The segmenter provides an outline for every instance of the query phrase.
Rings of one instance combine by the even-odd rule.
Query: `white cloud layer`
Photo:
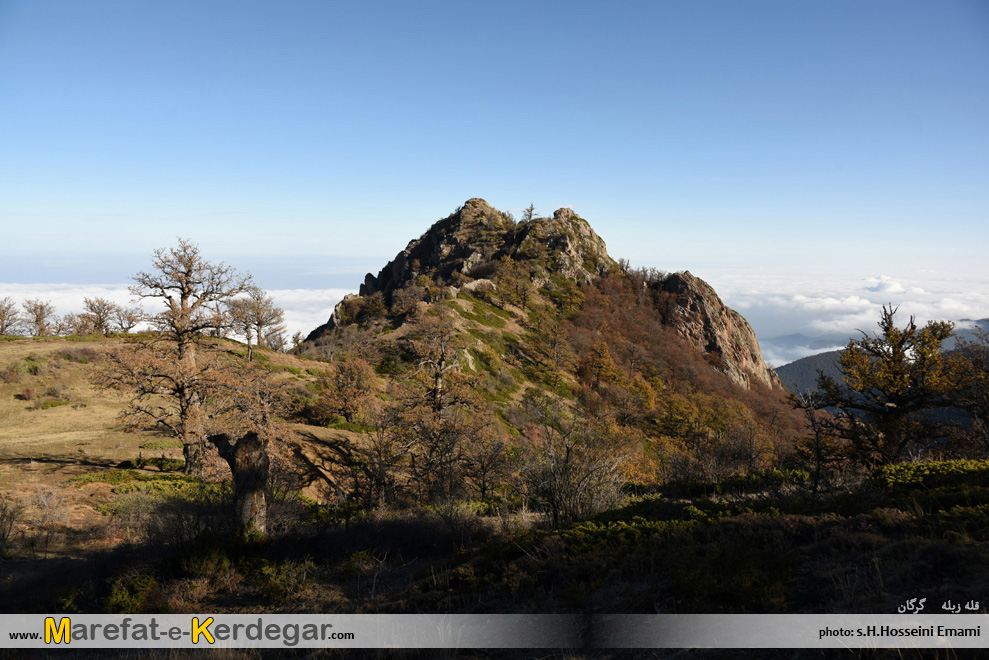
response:
[[[762,270],[718,269],[694,273],[709,282],[728,305],[744,315],[756,331],[768,362],[777,366],[805,356],[842,347],[845,339],[860,336],[859,330],[872,333],[876,328],[884,304],[898,308],[898,316],[904,320],[913,314],[920,325],[932,320],[957,321],[989,317],[989,272],[952,272],[945,270],[920,270],[908,273],[869,275],[835,272],[819,268],[806,269],[799,274]],[[826,336],[834,341],[818,341],[813,344],[782,346],[766,340],[798,333],[815,339]]]
[[[134,305],[133,298],[124,284],[111,285],[45,284],[12,284],[0,283],[0,299],[10,297],[18,303],[35,298],[51,302],[59,315],[82,312],[85,298],[104,298],[121,305]],[[287,338],[298,331],[306,335],[314,329],[327,321],[334,307],[350,289],[279,289],[267,291],[284,311]],[[147,300],[143,306],[148,310],[152,310],[153,304]]]
[[[826,269],[804,269],[797,275],[782,270],[729,268],[710,268],[693,273],[711,284],[726,303],[744,315],[752,325],[762,345],[767,362],[775,366],[809,355],[842,347],[849,337],[859,337],[859,330],[874,331],[883,305],[892,304],[904,319],[913,314],[921,325],[929,320],[955,320],[989,318],[989,273],[956,273],[943,270],[922,270],[905,274],[861,274],[841,273]],[[126,285],[30,284],[0,284],[0,298],[10,297],[19,302],[31,297],[50,300],[61,314],[82,311],[84,297],[103,297],[120,304],[132,304]],[[293,288],[268,290],[285,313],[287,336],[299,331],[306,335],[328,319],[336,303],[352,290],[340,288],[310,289]],[[767,341],[780,336],[799,333],[819,341],[779,343]]]

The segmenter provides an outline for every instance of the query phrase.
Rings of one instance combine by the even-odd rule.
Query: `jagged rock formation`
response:
[[[500,258],[507,255],[519,260],[526,260],[529,265],[585,282],[616,266],[607,253],[604,242],[583,219],[569,209],[558,209],[552,218],[534,218],[528,222],[514,222],[509,215],[492,208],[484,199],[471,198],[455,213],[436,223],[419,238],[414,240],[375,276],[368,273],[360,289],[361,297],[381,291],[387,296],[394,290],[424,274],[440,281],[464,284],[491,274]]]
[[[561,276],[584,284],[619,267],[609,256],[604,242],[584,219],[568,208],[557,209],[552,218],[538,218],[517,222],[508,214],[498,211],[481,198],[472,198],[454,213],[436,223],[420,237],[412,241],[376,275],[368,273],[360,289],[360,298],[380,294],[386,305],[391,305],[394,293],[423,279],[446,288],[447,293],[456,297],[458,290],[489,289],[496,286],[491,280],[504,256],[525,264],[534,286],[552,288]],[[764,362],[754,333],[742,315],[726,307],[711,287],[689,273],[668,275],[658,286],[672,298],[662,320],[711,357],[711,362],[739,385],[747,388],[753,379],[772,388],[783,388],[779,378]],[[339,304],[328,322],[311,333],[308,340],[312,341],[341,325],[341,310],[353,296],[349,296]]]
[[[727,307],[709,284],[686,271],[669,275],[661,284],[662,290],[674,296],[673,304],[666,314],[666,323],[675,328],[679,334],[714,358],[714,365],[728,375],[734,382],[748,388],[752,379],[772,388],[783,388],[779,376],[765,364],[754,331],[742,315]]]
[[[368,273],[358,293],[362,297],[381,292],[389,305],[393,292],[423,276],[448,286],[473,288],[490,286],[489,279],[495,272],[501,258],[507,256],[528,264],[534,284],[544,287],[555,274],[586,283],[618,266],[608,255],[605,244],[586,221],[570,209],[561,208],[550,218],[533,217],[531,221],[516,221],[509,215],[491,207],[483,198],[471,198],[453,214],[435,223],[419,238],[413,240],[376,275]],[[328,322],[312,332],[307,339],[312,341],[340,325],[339,304]]]

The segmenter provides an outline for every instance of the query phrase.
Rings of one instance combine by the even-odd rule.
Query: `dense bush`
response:
[[[904,463],[884,466],[874,471],[869,481],[877,487],[888,490],[926,488],[935,488],[949,486],[989,486],[989,460],[952,460],[950,461],[929,461],[914,463]]]

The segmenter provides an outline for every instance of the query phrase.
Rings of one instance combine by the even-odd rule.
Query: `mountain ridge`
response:
[[[585,219],[569,208],[557,209],[550,218],[533,215],[517,222],[512,215],[495,209],[484,198],[471,198],[449,216],[438,221],[396,255],[377,274],[367,273],[357,295],[350,295],[338,304],[328,321],[311,332],[306,341],[314,342],[355,320],[354,308],[383,308],[392,318],[424,298],[455,297],[461,292],[495,292],[499,276],[502,288],[511,280],[519,287],[519,279],[528,281],[535,291],[553,297],[612,273],[627,277],[628,262],[617,262],[609,256],[605,242]],[[661,313],[664,324],[674,329],[680,336],[709,357],[709,362],[742,388],[749,388],[754,380],[772,389],[784,389],[776,373],[766,365],[753,329],[741,314],[727,307],[709,284],[685,270],[650,280],[653,293],[668,299]],[[526,301],[519,303],[525,316]]]

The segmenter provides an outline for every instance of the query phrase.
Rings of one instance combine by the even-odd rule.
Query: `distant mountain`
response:
[[[833,334],[813,336],[797,333],[760,340],[763,354],[767,362],[774,365],[784,365],[808,356],[844,347],[849,342],[849,337],[839,334]]]
[[[956,328],[953,337],[945,342],[945,348],[950,350],[954,348],[958,340],[973,341],[977,340],[977,332],[989,332],[989,318],[976,320],[964,319],[956,322]]]
[[[833,350],[805,357],[785,365],[776,368],[776,372],[787,389],[794,393],[799,394],[816,390],[816,383],[819,371],[838,380],[842,376],[837,362],[842,350]]]

